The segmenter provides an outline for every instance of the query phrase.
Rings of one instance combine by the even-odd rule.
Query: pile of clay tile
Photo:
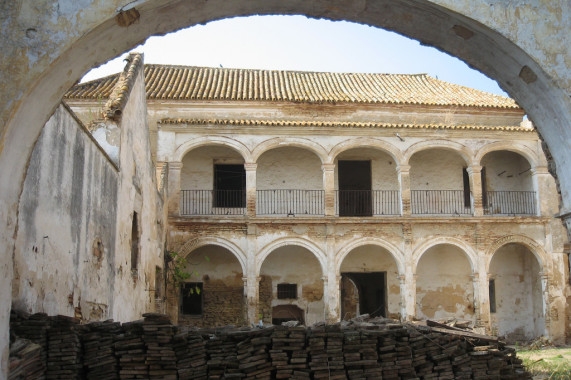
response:
[[[76,319],[62,316],[48,317],[44,314],[30,315],[11,313],[10,379],[289,379],[299,380],[314,379],[420,379],[531,379],[513,350],[495,338],[455,328],[450,330],[435,322],[430,326],[399,322],[389,319],[360,317],[351,321],[328,325],[322,322],[307,328],[289,323],[281,326],[203,329],[173,326],[164,314],[145,314],[143,320],[122,324],[110,321],[81,324]]]

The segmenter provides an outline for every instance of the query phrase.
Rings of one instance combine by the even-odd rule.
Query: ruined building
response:
[[[561,221],[552,217],[558,211],[558,196],[537,134],[529,122],[522,122],[524,111],[510,99],[447,83],[423,74],[415,75],[317,73],[146,65],[133,53],[123,73],[75,86],[66,95],[65,102],[89,128],[91,136],[83,132],[115,177],[117,214],[103,223],[113,236],[93,232],[100,220],[89,221],[78,233],[85,252],[66,264],[79,269],[63,275],[59,281],[94,281],[81,285],[81,296],[55,287],[52,295],[38,291],[51,282],[29,268],[37,259],[34,249],[23,255],[15,282],[14,303],[30,310],[63,313],[81,312],[84,319],[137,318],[142,310],[164,310],[180,322],[203,326],[296,320],[309,324],[322,320],[335,321],[366,313],[410,320],[455,318],[517,341],[546,334],[561,342],[569,331],[565,295],[568,290],[568,270],[564,249],[567,240]],[[186,257],[186,272],[192,274],[183,285],[174,287],[161,280],[169,256]],[[42,228],[35,227],[35,243],[47,245]],[[87,187],[101,191],[110,188],[101,182]],[[134,156],[124,157],[125,144],[133,148]],[[57,260],[41,264],[61,267]],[[48,223],[37,218],[23,223]],[[114,291],[106,294],[107,285],[114,284]],[[63,105],[57,112],[70,112]]]

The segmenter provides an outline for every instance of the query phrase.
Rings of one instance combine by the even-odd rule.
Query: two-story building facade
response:
[[[565,254],[566,234],[560,221],[552,217],[558,210],[557,191],[535,129],[524,119],[524,111],[510,99],[447,83],[423,74],[416,75],[320,73],[145,65],[148,116],[157,174],[168,194],[168,250],[186,258],[187,283],[167,294],[167,311],[180,322],[204,326],[297,320],[309,325],[322,320],[335,321],[366,313],[408,320],[455,318],[516,341],[546,335],[560,341],[565,338],[568,273]],[[113,76],[76,86],[65,99],[83,120],[98,109],[97,99],[105,98],[117,79]]]

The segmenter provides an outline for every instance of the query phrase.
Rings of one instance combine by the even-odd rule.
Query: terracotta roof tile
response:
[[[103,110],[103,116],[108,119],[116,120],[120,118],[124,107],[127,102],[131,90],[134,84],[137,75],[140,69],[143,65],[143,58],[141,54],[135,53],[131,53],[128,58],[128,62],[122,73],[119,74],[114,87],[113,87]],[[94,89],[90,89],[90,91],[94,91]],[[106,85],[109,82],[105,81]]]
[[[363,122],[338,122],[309,120],[271,120],[249,119],[244,120],[230,119],[195,119],[173,118],[165,118],[158,121],[159,125],[191,124],[200,125],[204,125],[208,124],[213,125],[250,126],[293,127],[337,127],[360,128],[370,128],[393,129],[397,128],[416,129],[436,129],[459,130],[476,130],[534,132],[536,129],[518,126],[501,126],[479,125],[456,125],[434,124],[389,123]]]
[[[193,100],[253,100],[322,103],[331,102],[381,103],[505,108],[520,108],[512,99],[442,81],[424,74],[367,74],[256,70],[147,64],[144,68],[147,95],[148,99]],[[65,98],[108,98],[118,78],[118,74],[93,81],[77,85],[68,91]]]

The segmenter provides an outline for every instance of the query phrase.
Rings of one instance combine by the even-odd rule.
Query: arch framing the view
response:
[[[306,239],[300,238],[285,237],[274,241],[262,248],[256,256],[256,265],[255,267],[257,276],[261,273],[261,269],[264,262],[270,254],[280,247],[289,246],[298,246],[304,248],[314,255],[317,260],[318,261],[322,271],[322,276],[325,276],[327,272],[327,258],[324,252],[314,243]]]
[[[353,240],[344,245],[337,253],[335,257],[335,271],[336,275],[340,275],[341,267],[346,257],[355,249],[364,246],[370,245],[380,247],[387,251],[395,261],[400,275],[404,275],[405,271],[404,255],[401,250],[394,245],[380,238],[375,238],[365,237]]]
[[[475,153],[474,162],[480,166],[482,161],[487,154],[500,151],[509,151],[520,155],[525,158],[530,165],[532,169],[533,169],[540,165],[538,164],[539,160],[537,154],[533,150],[528,147],[524,145],[505,142],[501,141],[502,142],[495,142],[487,144],[483,146]]]
[[[465,164],[469,166],[473,164],[474,155],[470,148],[466,147],[466,146],[456,142],[448,140],[432,140],[428,141],[423,141],[416,143],[412,145],[405,151],[404,156],[404,160],[403,164],[410,165],[410,161],[413,155],[419,152],[433,149],[435,150],[442,149],[455,152],[464,160]]]
[[[562,195],[561,216],[571,212],[571,172],[565,170],[571,163],[571,150],[566,142],[571,140],[571,100],[568,95],[571,76],[567,67],[555,58],[569,56],[569,47],[547,42],[566,38],[571,23],[567,3],[563,1],[550,7],[537,7],[536,2],[522,2],[518,8],[509,3],[495,2],[495,11],[491,12],[490,1],[480,0],[460,3],[450,0],[407,0],[381,0],[374,2],[336,2],[334,7],[330,2],[316,0],[301,2],[255,0],[192,2],[184,0],[143,0],[135,3],[141,20],[128,27],[128,33],[115,19],[124,4],[118,0],[77,2],[60,0],[61,7],[52,6],[47,0],[38,0],[33,7],[23,8],[21,2],[6,2],[1,16],[6,34],[0,43],[4,54],[0,64],[0,82],[3,86],[0,103],[0,171],[4,180],[0,181],[0,219],[4,222],[0,234],[0,249],[3,253],[0,268],[0,305],[5,306],[0,314],[0,376],[7,371],[8,351],[8,327],[13,271],[12,256],[7,252],[13,252],[18,202],[28,161],[42,127],[56,108],[65,92],[90,69],[137,45],[151,35],[161,35],[186,27],[222,18],[259,14],[302,14],[310,17],[352,21],[391,30],[450,53],[494,79],[523,107],[545,140],[555,163]],[[23,38],[23,22],[30,20],[43,28],[31,29],[34,38]],[[531,18],[530,22],[516,22],[527,15]]]
[[[451,237],[437,237],[428,240],[422,243],[415,248],[412,255],[413,273],[417,272],[418,264],[421,258],[429,249],[439,245],[452,245],[458,248],[463,252],[471,267],[472,274],[476,274],[478,266],[478,256],[471,246],[467,243],[457,238]]]
[[[404,163],[404,157],[400,150],[395,146],[386,141],[374,138],[367,138],[361,137],[358,138],[346,140],[336,145],[329,151],[327,163],[334,163],[335,159],[337,159],[339,155],[349,150],[357,148],[368,148],[378,150],[389,155],[394,159],[399,168]]]
[[[543,247],[536,241],[528,237],[521,235],[507,235],[495,240],[486,251],[485,259],[486,273],[489,273],[491,263],[496,252],[505,245],[511,243],[520,244],[526,247],[535,257],[540,267],[540,271],[544,273],[547,262],[547,255]]]
[[[234,139],[223,136],[202,136],[204,137],[194,138],[184,142],[175,151],[173,159],[175,161],[181,162],[188,153],[195,149],[206,146],[221,146],[229,148],[241,155],[245,162],[251,162],[251,152],[244,144]]]
[[[178,252],[182,258],[186,257],[194,251],[199,248],[210,245],[218,246],[224,248],[234,255],[240,264],[243,274],[247,274],[247,258],[244,252],[237,245],[230,241],[219,237],[201,237],[191,239],[182,245]]]
[[[287,137],[276,137],[264,141],[260,143],[253,149],[251,157],[252,162],[257,162],[263,154],[274,149],[289,147],[304,149],[313,153],[320,159],[322,164],[327,162],[327,152],[321,145],[305,138]]]

